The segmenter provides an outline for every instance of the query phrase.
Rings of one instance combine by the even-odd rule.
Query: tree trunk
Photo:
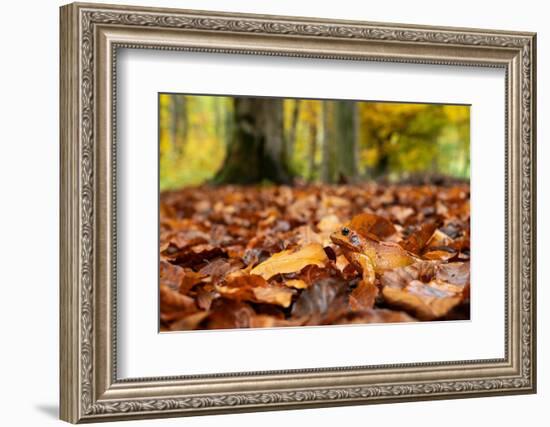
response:
[[[171,95],[171,127],[170,131],[172,146],[174,150],[180,154],[184,152],[188,129],[187,122],[187,109],[186,100],[184,95]]]
[[[284,138],[282,100],[276,99],[254,98],[234,98],[234,121],[232,135],[224,163],[214,180],[217,183],[253,184],[267,180],[278,184],[291,182],[291,177],[284,158]]]
[[[358,141],[358,118],[356,102],[348,101],[337,101],[335,104],[335,113],[336,129],[338,137],[337,146],[337,151],[338,167],[336,173],[337,179],[347,181],[355,179],[358,169],[357,161]]]
[[[313,182],[315,178],[315,158],[317,150],[317,137],[318,139],[317,123],[311,123],[309,127],[309,154],[308,181]]]
[[[289,131],[285,146],[285,157],[288,161],[292,158],[294,150],[294,146],[296,142],[296,138],[298,121],[300,113],[300,100],[297,99],[293,101],[293,106],[291,118],[291,122]]]
[[[371,176],[375,179],[379,179],[386,176],[388,174],[389,166],[389,156],[386,151],[384,142],[380,140],[376,137],[372,136],[373,141],[376,146],[377,156],[377,160],[376,165],[372,168],[371,172]]]
[[[333,164],[334,160],[331,154],[331,144],[332,146],[330,127],[330,114],[329,101],[322,101],[322,132],[321,141],[322,153],[321,176],[321,180],[325,183],[330,183],[333,179]]]

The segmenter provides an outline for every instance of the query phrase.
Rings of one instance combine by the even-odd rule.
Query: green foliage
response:
[[[468,179],[470,172],[470,106],[400,103],[358,102],[357,161],[357,179],[373,179],[381,177],[397,180],[405,178],[412,174],[438,174]],[[159,99],[160,177],[160,190],[179,188],[211,181],[223,164],[233,129],[233,97],[197,96],[161,94]],[[295,176],[305,181],[315,182],[320,180],[322,165],[331,159],[323,159],[322,138],[323,127],[322,106],[325,101],[285,99],[283,104],[285,145],[285,155],[289,168]],[[338,132],[331,131],[331,153],[337,153],[346,144],[340,144]]]
[[[160,112],[159,116],[160,160],[160,186],[161,190],[191,185],[197,185],[211,179],[222,165],[226,148],[224,137],[227,133],[228,123],[227,117],[232,114],[232,99],[227,97],[193,96],[161,94],[159,102]],[[176,98],[184,98],[187,106],[185,115],[175,115],[172,106]],[[171,132],[175,123],[185,121],[187,129],[186,135],[179,134],[175,135]]]

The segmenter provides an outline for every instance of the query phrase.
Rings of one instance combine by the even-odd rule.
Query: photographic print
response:
[[[160,331],[168,331],[459,320],[469,320],[470,288],[470,107],[466,105],[446,105],[337,100],[195,95],[159,93],[159,124],[160,256],[159,261]]]

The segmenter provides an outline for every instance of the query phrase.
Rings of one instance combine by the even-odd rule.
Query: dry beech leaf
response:
[[[249,328],[255,315],[254,311],[248,304],[238,301],[222,299],[217,299],[212,305],[209,315],[205,320],[207,329],[222,329],[245,328]]]
[[[451,244],[452,244],[452,240],[448,235],[441,231],[442,230],[436,229],[438,230],[435,230],[431,237],[428,241],[426,246],[429,247],[438,247],[447,246]]]
[[[288,279],[283,282],[285,286],[292,288],[299,289],[304,289],[308,287],[308,285],[304,280],[298,279]]]
[[[443,268],[439,265],[432,262],[421,262],[416,264],[384,273],[381,277],[382,295],[388,305],[403,309],[423,320],[432,320],[446,316],[453,309],[465,299],[465,289],[469,284],[469,275],[464,274],[465,266],[461,266],[456,263],[451,267]],[[443,279],[452,280],[452,282],[447,282]]]
[[[358,324],[381,323],[391,323],[414,322],[418,321],[405,312],[386,309],[368,309],[366,310],[350,312],[338,319],[335,323],[338,324]]]
[[[305,319],[304,324],[325,324],[330,323],[344,313],[348,311],[348,299],[346,293],[347,284],[344,280],[330,277],[321,279],[312,284],[313,285],[303,291],[293,306],[292,313],[292,318]]]
[[[319,244],[312,243],[295,252],[289,250],[285,250],[275,254],[268,259],[251,270],[251,274],[259,275],[267,280],[278,274],[290,273],[298,271],[308,265],[312,265],[323,266],[328,260],[327,256],[322,246]]]
[[[375,300],[378,295],[379,291],[377,286],[372,282],[366,282],[362,279],[357,286],[350,295],[349,299],[349,303],[352,310],[357,311],[373,308]]]
[[[293,293],[290,289],[283,287],[257,287],[252,289],[255,299],[257,302],[273,304],[278,305],[284,307],[289,307],[292,299]]]
[[[170,326],[170,330],[174,331],[187,330],[192,330],[196,329],[201,322],[210,314],[206,311],[200,311],[195,313],[190,314],[178,320],[173,322]]]
[[[463,298],[462,293],[458,293],[446,286],[435,281],[424,283],[417,280],[413,280],[404,288],[398,288],[389,286],[383,287],[382,294],[388,305],[395,306],[411,312],[419,318],[423,320],[433,320],[445,316],[455,307],[461,302]]]
[[[405,241],[401,242],[401,246],[406,250],[415,254],[420,254],[420,253],[432,236],[437,227],[437,223],[433,222],[429,222],[431,223],[426,223],[421,226],[420,229],[412,233]]]
[[[161,307],[165,307],[174,310],[187,310],[191,309],[195,307],[194,299],[173,290],[168,286],[161,283],[159,288],[160,296],[160,301]]]
[[[185,270],[177,265],[174,265],[166,261],[161,260],[159,265],[160,283],[165,285],[174,290],[178,290],[183,279],[185,275]]]
[[[216,285],[215,288],[223,297],[240,301],[248,301],[262,303],[273,304],[284,307],[288,307],[291,302],[293,294],[292,290],[284,286],[273,286],[268,284],[264,278],[258,275],[241,275],[233,278],[225,285]]]
[[[362,265],[357,263],[357,257],[353,254],[361,254],[367,256],[371,261],[376,272],[381,272],[408,265],[416,261],[414,257],[397,244],[389,242],[377,242],[367,237],[359,235],[355,230],[344,227],[331,235],[331,240],[342,249],[342,251],[350,263],[356,267],[359,271],[362,271]]]
[[[470,262],[453,262],[455,263],[440,264],[436,267],[435,272],[435,277],[440,280],[445,281],[449,283],[457,285],[464,286],[470,283]]]
[[[202,281],[208,277],[200,272],[195,272],[191,269],[185,268],[184,271],[184,275],[180,283],[179,292],[183,294],[187,294],[191,289]]]
[[[367,213],[363,213],[353,217],[347,226],[358,233],[363,236],[372,238],[378,240],[383,240],[396,232],[396,230],[392,223],[387,219],[375,214]]]
[[[429,260],[446,261],[452,258],[456,255],[456,252],[450,248],[447,248],[443,249],[438,249],[432,250],[425,252],[422,256],[424,259]]]

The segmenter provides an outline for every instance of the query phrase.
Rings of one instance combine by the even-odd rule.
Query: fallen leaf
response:
[[[207,277],[207,276],[199,272],[195,272],[190,269],[184,269],[184,275],[180,283],[179,288],[179,292],[183,294],[187,294],[192,288],[198,284]]]
[[[378,242],[367,237],[362,236],[353,230],[345,227],[331,235],[332,242],[340,247],[343,253],[351,264],[359,271],[363,269],[362,265],[356,261],[359,259],[356,254],[360,254],[369,258],[376,272],[380,272],[408,265],[416,261],[414,257],[406,251],[400,245],[390,242]]]
[[[436,249],[425,252],[422,256],[424,259],[429,260],[446,261],[452,258],[456,255],[456,251],[450,248],[442,248],[440,249]]]
[[[312,284],[309,288],[304,290],[298,298],[293,306],[292,313],[292,318],[303,318],[308,319],[303,323],[308,324],[325,324],[329,323],[340,315],[348,310],[347,305],[348,299],[346,294],[347,284],[343,279],[338,279],[330,277],[321,279]]]
[[[308,287],[308,285],[304,280],[298,279],[288,279],[290,280],[286,280],[283,282],[285,286],[297,289],[304,289]]]
[[[238,301],[228,300],[221,298],[214,301],[212,305],[211,310],[208,316],[205,320],[206,324],[206,329],[224,329],[247,328],[251,327],[252,321],[255,315],[254,311],[248,304]]]
[[[166,261],[161,260],[159,265],[160,283],[165,285],[174,290],[178,290],[183,279],[185,275],[185,270],[177,265],[174,265]]]
[[[357,311],[373,308],[375,300],[378,295],[379,291],[377,286],[372,282],[370,283],[363,280],[360,280],[357,286],[350,295],[349,299],[349,303],[352,310]]]
[[[368,309],[361,311],[356,311],[348,313],[336,320],[334,324],[351,324],[388,323],[416,322],[417,320],[405,312],[386,309]]]
[[[252,289],[256,302],[273,304],[278,305],[284,307],[289,307],[292,299],[293,293],[289,288],[283,287],[276,287],[272,286],[270,287],[257,287]]]
[[[275,254],[268,259],[251,270],[251,274],[259,275],[267,280],[277,274],[290,273],[298,271],[308,265],[312,265],[323,266],[328,260],[327,256],[322,246],[319,244],[312,243],[295,252],[289,250],[285,250]]]
[[[464,290],[467,281],[462,277],[454,283],[449,283],[437,277],[448,277],[448,271],[440,271],[435,263],[421,262],[416,264],[384,273],[380,279],[382,287],[382,295],[386,303],[390,306],[406,310],[422,320],[434,320],[445,316],[465,299]]]
[[[392,223],[387,219],[375,214],[367,213],[363,213],[353,217],[347,226],[361,235],[376,240],[383,240],[396,232],[396,230]]]
[[[422,320],[432,320],[443,317],[462,301],[462,296],[441,287],[435,282],[425,283],[415,280],[408,284],[406,288],[383,287],[382,294],[385,300],[389,305],[398,307],[409,311]]]
[[[173,331],[192,330],[196,329],[201,322],[210,314],[206,311],[201,311],[199,312],[193,313],[171,323],[170,328]]]
[[[194,299],[175,291],[166,285],[161,283],[159,288],[160,300],[161,307],[165,307],[174,310],[188,310],[194,308],[195,304]]]
[[[425,246],[432,236],[437,227],[437,223],[433,222],[423,224],[417,231],[410,234],[408,238],[404,241],[400,243],[402,247],[406,250],[415,254],[420,254],[422,250]]]

